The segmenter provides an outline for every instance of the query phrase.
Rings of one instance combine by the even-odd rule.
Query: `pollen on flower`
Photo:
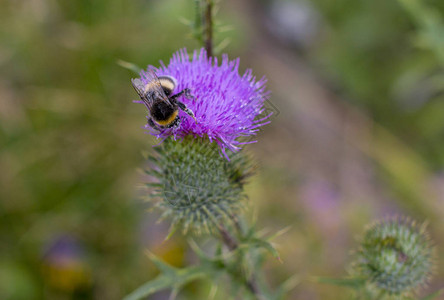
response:
[[[252,138],[258,131],[260,127],[268,123],[269,115],[260,117],[264,110],[264,103],[269,95],[265,88],[266,78],[258,80],[253,76],[251,70],[247,70],[243,75],[239,75],[239,59],[229,60],[227,55],[223,55],[220,64],[217,58],[208,58],[204,49],[197,51],[190,57],[184,48],[173,55],[168,65],[161,63],[160,68],[148,67],[148,69],[154,69],[158,76],[171,76],[177,80],[177,85],[173,94],[188,88],[196,99],[178,98],[195,114],[196,122],[183,111],[178,112],[182,122],[178,128],[162,128],[158,131],[153,130],[149,125],[145,125],[149,132],[162,140],[172,135],[175,139],[181,139],[189,135],[196,137],[208,138],[210,142],[214,142],[218,144],[222,152],[227,158],[226,149],[236,152],[240,149],[242,145],[255,142]],[[146,71],[141,71],[140,76],[142,82],[146,84]]]

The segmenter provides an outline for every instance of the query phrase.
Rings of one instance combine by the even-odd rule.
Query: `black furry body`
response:
[[[149,111],[148,124],[154,129],[159,130],[162,128],[175,128],[180,126],[180,118],[178,114],[179,109],[183,110],[195,120],[194,113],[181,102],[177,100],[182,95],[190,99],[194,99],[190,92],[191,91],[187,88],[173,95],[172,94],[177,84],[175,79],[169,76],[162,76],[158,77],[151,69],[146,74],[147,83],[145,84],[139,79],[132,79],[133,86],[141,99]]]

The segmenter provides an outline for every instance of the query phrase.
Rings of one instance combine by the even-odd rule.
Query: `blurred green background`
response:
[[[259,142],[249,147],[262,168],[249,185],[251,219],[259,215],[258,227],[274,231],[291,225],[290,231],[275,241],[285,264],[280,264],[270,257],[266,272],[272,286],[295,273],[300,274],[300,282],[288,299],[342,299],[343,289],[314,283],[313,276],[344,276],[357,236],[371,220],[392,215],[407,215],[421,222],[428,221],[431,236],[439,248],[437,266],[443,260],[444,238],[444,2],[439,0],[337,0],[267,0],[219,1],[218,29],[230,25],[233,30],[216,32],[216,44],[229,45],[224,49],[232,58],[241,56],[241,70],[252,67],[257,77],[265,75],[269,81],[271,109],[278,110],[258,138]],[[145,109],[131,102],[136,97],[129,80],[134,74],[118,65],[119,59],[143,66],[169,60],[172,53],[183,47],[191,50],[199,47],[182,19],[193,19],[194,0],[91,0],[0,0],[0,299],[118,299],[154,276],[157,272],[144,253],[147,248],[175,266],[192,263],[194,259],[184,239],[178,235],[164,243],[168,224],[156,224],[157,213],[147,213],[141,187],[145,179],[138,170],[144,163],[143,152],[149,152],[156,140],[143,132]],[[209,289],[207,283],[198,283],[186,289],[178,299],[206,299]],[[424,293],[443,287],[444,272],[438,266],[436,275]],[[223,299],[229,296],[222,287],[215,299]],[[151,299],[166,299],[168,294],[158,294]]]

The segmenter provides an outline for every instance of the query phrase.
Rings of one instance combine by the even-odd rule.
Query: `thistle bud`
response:
[[[165,140],[162,144],[154,148],[156,153],[150,159],[154,165],[146,172],[155,177],[158,182],[154,185],[155,189],[150,199],[157,199],[156,206],[163,211],[161,219],[168,217],[172,219],[172,228],[176,229],[180,227],[184,233],[191,231],[197,234],[216,232],[220,224],[228,225],[244,206],[246,196],[243,191],[244,180],[252,172],[246,157],[242,152],[230,153],[228,160],[220,154],[218,145],[207,140],[189,136],[180,141],[169,139]]]
[[[401,296],[406,296],[416,293],[420,287],[425,286],[431,276],[434,262],[433,257],[434,250],[425,229],[425,224],[419,225],[413,221],[403,218],[398,218],[378,222],[370,226],[365,232],[362,239],[360,247],[357,251],[356,256],[356,260],[353,266],[353,270],[358,276],[366,279],[368,289],[378,295]]]

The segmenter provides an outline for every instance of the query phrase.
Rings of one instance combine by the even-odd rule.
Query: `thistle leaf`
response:
[[[267,250],[272,254],[274,258],[276,258],[279,262],[283,262],[282,261],[278,252],[270,242],[257,238],[252,238],[247,241],[247,244],[258,247],[263,248]]]
[[[291,228],[293,226],[288,226],[284,228],[275,233],[269,237],[268,236],[268,240],[272,240],[278,237],[283,235],[288,232]]]
[[[177,225],[173,223],[174,224],[171,224],[168,235],[165,237],[164,241],[168,241],[174,234],[178,229],[179,229]]]
[[[230,38],[226,38],[224,39],[217,45],[216,45],[214,49],[215,53],[220,53],[231,43],[231,39]]]
[[[179,17],[179,22],[180,22],[185,25],[190,27],[191,28],[192,28],[194,24],[193,25],[193,21],[184,17]]]
[[[209,261],[211,260],[200,248],[194,240],[190,238],[189,240],[188,238],[188,242],[192,250],[194,251],[201,261]]]
[[[134,73],[139,74],[142,69],[140,67],[133,63],[118,59],[116,63],[120,66],[124,68],[134,72]]]
[[[150,253],[150,257],[156,265],[160,269],[162,273],[154,279],[148,282],[141,286],[123,299],[126,300],[136,300],[144,298],[152,294],[165,289],[169,288],[173,288],[173,297],[179,291],[181,287],[192,281],[203,278],[207,277],[206,270],[200,267],[190,267],[182,269],[177,269],[170,266],[161,261],[156,257]]]
[[[174,284],[173,279],[163,275],[161,275],[141,286],[123,299],[124,300],[136,300],[141,299],[159,291],[167,288],[172,286]]]
[[[155,255],[152,253],[148,251],[146,251],[146,253],[149,258],[163,274],[173,274],[175,273],[177,269],[168,264],[164,262]]]
[[[272,298],[273,300],[277,300],[284,299],[287,294],[292,290],[300,283],[300,279],[299,275],[293,275],[283,282],[275,293]]]

